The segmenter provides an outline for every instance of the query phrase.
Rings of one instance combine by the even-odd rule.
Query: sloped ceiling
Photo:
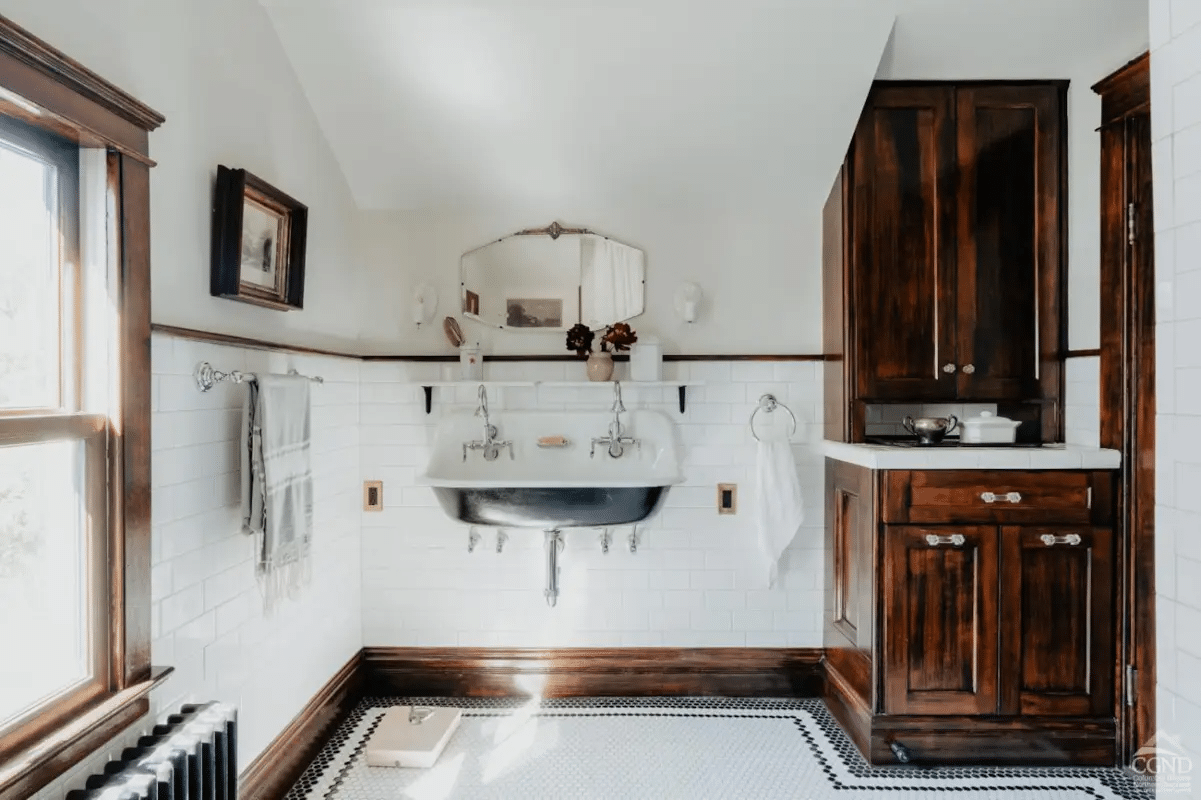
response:
[[[365,209],[443,211],[575,205],[584,197],[593,206],[697,208],[795,207],[802,214],[816,213],[840,164],[871,80],[880,77],[1069,77],[1084,59],[1116,66],[1146,45],[1146,0],[746,0],[736,1],[472,0],[262,0],[356,198]]]

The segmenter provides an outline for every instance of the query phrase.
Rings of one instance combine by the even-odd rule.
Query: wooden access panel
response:
[[[888,714],[963,715],[996,713],[998,702],[997,593],[997,528],[980,526],[887,526],[884,531],[884,563],[882,593],[883,623],[884,712]]]
[[[855,135],[851,175],[852,276],[857,387],[859,399],[920,401],[954,399],[956,390],[954,373],[943,371],[944,362],[954,362],[955,339],[953,218],[954,208],[954,89],[949,86],[898,86],[874,88]]]
[[[1083,527],[1004,527],[1001,531],[1001,663],[1006,665],[1002,689],[1001,714],[1074,716],[1100,716],[1112,713],[1114,641],[1113,540],[1111,529]]]

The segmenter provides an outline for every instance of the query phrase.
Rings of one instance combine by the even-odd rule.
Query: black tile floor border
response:
[[[573,716],[618,716],[613,710],[628,710],[623,716],[665,716],[661,713],[638,714],[638,709],[669,709],[681,712],[670,716],[713,717],[791,718],[835,791],[961,791],[1078,791],[1094,798],[1105,797],[1086,784],[1049,786],[1008,785],[1006,779],[1049,778],[1059,780],[1079,779],[1096,781],[1126,800],[1155,800],[1154,784],[1128,770],[1098,767],[1039,767],[957,766],[935,767],[915,765],[872,766],[865,760],[820,699],[784,699],[688,697],[601,697],[597,698],[551,698],[537,701],[538,717]],[[466,717],[488,717],[531,706],[529,698],[379,697],[372,697],[361,700],[286,795],[284,800],[325,800],[340,784],[351,766],[362,752],[378,720],[363,733],[349,757],[339,766],[334,760],[370,710],[402,705],[453,706],[463,709]],[[804,721],[791,714],[745,714],[749,711],[806,711],[842,763],[838,767],[858,780],[897,781],[889,786],[844,783]],[[309,796],[332,767],[339,770],[329,790],[320,798]],[[593,714],[555,714],[555,710],[606,709]],[[938,786],[942,782],[972,781],[972,785]],[[743,712],[737,715],[697,712],[722,710]]]

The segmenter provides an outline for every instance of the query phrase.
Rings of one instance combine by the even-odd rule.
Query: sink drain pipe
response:
[[[558,577],[559,579],[558,555],[563,547],[563,539],[560,530],[546,530],[545,534],[546,552],[546,587],[544,594],[547,604],[552,607],[556,606],[559,593]]]

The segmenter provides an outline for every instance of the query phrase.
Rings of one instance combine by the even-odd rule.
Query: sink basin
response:
[[[645,521],[661,507],[671,486],[681,482],[674,423],[662,412],[640,409],[621,414],[625,434],[641,441],[640,446],[628,445],[620,458],[613,458],[601,444],[590,457],[591,438],[604,435],[613,415],[602,411],[501,412],[491,417],[500,438],[512,443],[490,462],[479,451],[469,451],[464,462],[463,443],[480,439],[484,422],[469,411],[449,412],[438,422],[429,466],[416,482],[431,486],[442,508],[453,519],[470,524],[555,530],[564,528],[617,526]],[[539,447],[540,437],[564,437],[565,446]]]

